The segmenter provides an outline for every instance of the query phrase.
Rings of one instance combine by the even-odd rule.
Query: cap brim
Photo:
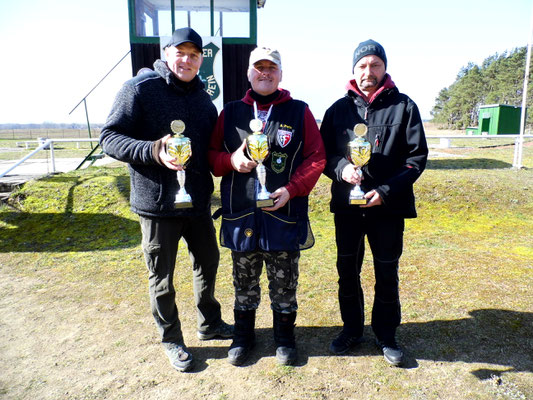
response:
[[[174,42],[168,43],[164,48],[172,47],[176,47],[182,44],[186,43],[190,43],[196,47],[201,53],[202,49],[197,43],[189,40],[183,40],[185,41]]]

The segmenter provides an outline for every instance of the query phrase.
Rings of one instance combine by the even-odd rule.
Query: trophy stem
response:
[[[361,189],[360,185],[356,184],[349,194],[349,204],[354,205],[362,205],[367,204],[368,200],[364,197],[364,193]],[[362,176],[362,172],[359,166],[357,169],[357,173],[360,177]]]
[[[185,183],[186,177],[185,170],[180,170],[178,171],[177,172],[177,178],[180,189],[180,190],[184,190]]]
[[[261,162],[256,168],[257,177],[260,184],[260,191],[257,196],[257,201],[256,203],[258,207],[269,207],[274,204],[273,199],[270,198],[270,194],[266,188],[266,170],[265,166]]]
[[[185,170],[178,170],[177,173],[177,178],[179,186],[179,189],[175,197],[175,208],[187,208],[192,206],[192,200],[190,195],[186,192],[185,187],[185,183],[186,177]]]

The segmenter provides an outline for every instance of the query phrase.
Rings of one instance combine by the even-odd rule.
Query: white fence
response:
[[[50,157],[52,166],[51,170],[52,174],[56,172],[55,163],[54,147],[54,143],[59,142],[97,142],[100,140],[96,138],[77,138],[73,139],[47,139],[38,141],[38,147],[27,155],[18,161],[12,166],[8,168],[4,171],[0,173],[0,178],[5,176],[8,173],[42,150],[49,149],[50,151]]]

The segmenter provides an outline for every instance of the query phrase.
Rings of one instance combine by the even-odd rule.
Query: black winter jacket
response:
[[[213,189],[213,182],[209,169],[207,154],[209,139],[217,118],[217,111],[198,76],[188,84],[179,83],[164,61],[158,60],[154,64],[154,71],[143,73],[126,82],[118,94],[100,137],[100,143],[105,153],[114,158],[129,164],[131,184],[130,201],[132,211],[142,216],[163,217],[198,215],[210,212],[210,202]],[[183,134],[191,139],[192,155],[186,169],[186,190],[192,196],[193,207],[188,209],[174,209],[174,199],[178,187],[176,171],[171,170],[159,164],[157,155],[153,154],[154,143],[168,134],[173,134],[169,126],[173,120],[182,120],[186,127]]]
[[[348,204],[349,193],[354,186],[342,180],[342,171],[349,162],[347,156],[347,143],[354,138],[353,129],[356,123],[364,123],[369,127],[366,139],[372,145],[372,153],[369,163],[362,168],[364,180],[360,186],[365,193],[375,188],[383,200],[383,205],[370,208],[365,212],[380,213],[386,215],[394,215],[406,218],[416,218],[416,212],[413,185],[425,168],[428,154],[428,150],[421,118],[416,104],[407,96],[399,92],[387,74],[385,87],[369,105],[356,91],[355,82],[351,82],[355,90],[349,90],[345,96],[334,103],[326,112],[321,125],[321,132],[326,150],[327,164],[324,172],[332,181],[330,210],[335,213],[340,212],[362,212],[358,206]]]

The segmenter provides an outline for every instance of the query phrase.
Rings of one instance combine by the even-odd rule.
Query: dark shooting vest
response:
[[[221,232],[221,245],[239,251],[254,251],[254,244],[242,247],[238,245],[232,246],[229,242],[240,241],[235,236],[242,236],[235,232],[246,228],[239,223],[245,223],[248,229],[249,239],[254,243],[259,240],[259,247],[266,251],[283,250],[297,250],[311,247],[314,242],[308,221],[308,196],[297,196],[287,202],[285,206],[274,212],[267,212],[255,208],[256,196],[259,190],[259,184],[255,169],[248,173],[233,171],[222,178],[220,190],[222,203],[223,225],[226,224],[226,232]],[[304,114],[307,106],[303,101],[292,100],[274,105],[262,133],[267,134],[269,145],[269,156],[263,161],[266,171],[266,188],[271,193],[288,183],[292,174],[303,161],[303,134]],[[253,106],[240,101],[227,103],[224,109],[224,149],[231,154],[240,147],[244,139],[252,133],[249,125],[254,116]],[[296,247],[284,248],[284,242],[293,242],[292,236],[306,236],[298,238]],[[228,227],[229,220],[238,222],[233,227]],[[294,224],[301,226],[299,230],[289,229]],[[284,234],[290,236],[280,240]],[[277,234],[277,238],[272,238]]]

